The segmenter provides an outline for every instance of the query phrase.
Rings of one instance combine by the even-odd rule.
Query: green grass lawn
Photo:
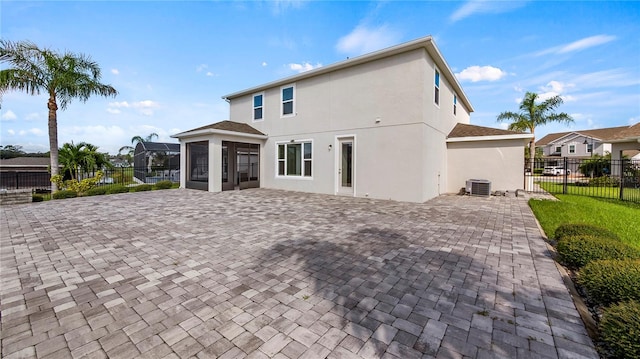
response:
[[[567,194],[557,194],[558,201],[531,199],[529,204],[547,236],[552,237],[557,227],[564,223],[584,223],[596,225],[610,230],[618,235],[622,241],[640,247],[640,204],[609,199]]]

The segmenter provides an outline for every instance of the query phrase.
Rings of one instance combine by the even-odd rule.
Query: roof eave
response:
[[[281,86],[290,83],[335,71],[369,62],[391,56],[420,48],[425,48],[436,64],[442,73],[452,86],[457,94],[459,99],[465,106],[469,112],[474,112],[474,109],[450,67],[448,65],[433,40],[432,36],[427,36],[412,41],[342,61],[281,79],[222,96],[225,101],[242,96],[260,92],[266,89]]]
[[[231,131],[215,129],[201,129],[203,130],[192,131],[188,131],[169,136],[169,137],[180,139],[200,136],[207,135],[215,135],[213,134],[222,135],[249,138],[265,140],[269,137],[266,135],[252,134],[240,132]]]
[[[534,137],[532,134],[524,133],[522,134],[502,135],[480,136],[475,136],[457,137],[449,138],[445,141],[448,143],[459,142],[467,142],[486,141],[509,140],[519,140],[517,139],[528,140]]]

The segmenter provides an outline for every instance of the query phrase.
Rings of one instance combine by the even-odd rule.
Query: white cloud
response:
[[[540,56],[550,54],[564,54],[584,50],[593,47],[601,45],[615,40],[617,38],[615,36],[605,35],[597,35],[585,38],[566,44],[549,48],[536,53],[537,56]]]
[[[209,71],[209,72],[206,73],[206,76],[211,77],[215,76],[215,75],[214,73]]]
[[[315,64],[317,65],[311,65],[313,64],[306,62],[304,62],[300,64],[296,63],[291,63],[287,66],[292,70],[296,71],[299,73],[315,69],[315,68],[322,67],[322,64],[318,63]]]
[[[462,71],[456,74],[456,76],[459,80],[464,81],[468,80],[472,82],[487,81],[495,81],[499,80],[507,75],[506,72],[498,68],[491,66],[471,66],[466,68]]]
[[[397,44],[401,37],[400,33],[392,29],[385,25],[375,28],[370,28],[363,25],[358,25],[351,33],[339,39],[336,48],[339,52],[354,55],[360,55],[378,50]]]
[[[120,108],[131,108],[136,110],[143,115],[147,116],[151,116],[154,114],[153,110],[159,107],[159,103],[151,100],[146,100],[130,103],[126,101],[118,102],[113,102],[109,103],[109,108],[108,106],[107,111],[113,114],[117,114],[121,113]]]
[[[553,80],[549,82],[546,86],[541,86],[539,96],[540,101],[544,101],[555,96],[560,96],[564,102],[574,101],[577,99],[573,96],[564,94],[571,88],[575,87],[575,85],[570,83],[565,83]]]
[[[45,116],[41,116],[41,115],[42,114],[38,113],[33,112],[35,113],[30,113],[24,118],[28,121],[34,121],[39,120]]]
[[[119,75],[119,70],[114,68],[115,69],[111,69],[111,73],[115,75]]]
[[[40,130],[42,129],[34,128],[30,128],[32,129],[25,130],[21,130],[17,133],[22,136],[26,135],[30,135],[41,136],[45,135],[44,131]]]
[[[466,2],[453,13],[450,17],[450,21],[455,22],[476,14],[494,14],[508,12],[526,5],[526,1],[501,1],[479,0],[472,0]]]
[[[266,67],[268,65],[267,62],[262,62],[261,66],[262,64],[262,67]]]
[[[15,131],[12,129],[8,129],[7,132],[8,134],[13,136],[14,134],[15,136]]]
[[[201,64],[196,67],[196,72],[201,72],[207,69],[208,67],[208,65],[206,64]]]
[[[12,121],[17,119],[17,115],[12,111],[10,110],[6,110],[0,117],[0,119],[3,121]]]

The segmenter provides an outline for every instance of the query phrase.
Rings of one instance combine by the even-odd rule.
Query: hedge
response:
[[[589,235],[606,238],[614,240],[619,240],[618,235],[614,233],[607,229],[593,225],[589,224],[579,223],[568,223],[564,224],[561,224],[555,231],[554,237],[556,240],[560,240],[565,237],[579,235]]]
[[[561,263],[571,268],[578,269],[595,260],[616,259],[640,259],[640,249],[631,246],[625,243],[607,238],[585,235],[575,235],[573,236],[563,237],[557,244],[557,249]]]
[[[142,184],[134,187],[132,187],[132,191],[135,192],[147,191],[151,191],[153,188],[154,187],[150,184]]]
[[[583,286],[587,293],[588,298],[592,300],[595,304],[603,305],[607,305],[624,301],[633,300],[640,301],[640,260],[598,260],[585,265],[583,269],[578,273],[578,283]]]
[[[155,189],[168,189],[172,188],[174,182],[167,180],[163,181],[160,181],[158,182],[154,185]]]
[[[77,197],[77,193],[76,191],[68,190],[61,190],[56,192],[55,191],[52,195],[53,200],[54,199],[58,199],[73,198]]]
[[[634,301],[630,301],[614,305],[604,310],[599,326],[601,338],[613,358],[623,359],[632,358],[640,358],[640,302]]]
[[[108,191],[107,189],[107,194],[127,193],[128,191],[129,193],[129,187],[127,187],[123,185],[115,185],[113,186],[109,186]]]
[[[90,196],[103,195],[107,193],[108,189],[107,187],[95,187],[86,191],[85,194],[86,196]]]

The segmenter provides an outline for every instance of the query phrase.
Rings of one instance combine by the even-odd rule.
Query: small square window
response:
[[[572,144],[573,145],[569,145],[569,152],[570,154],[574,154],[576,150],[576,146]]]

